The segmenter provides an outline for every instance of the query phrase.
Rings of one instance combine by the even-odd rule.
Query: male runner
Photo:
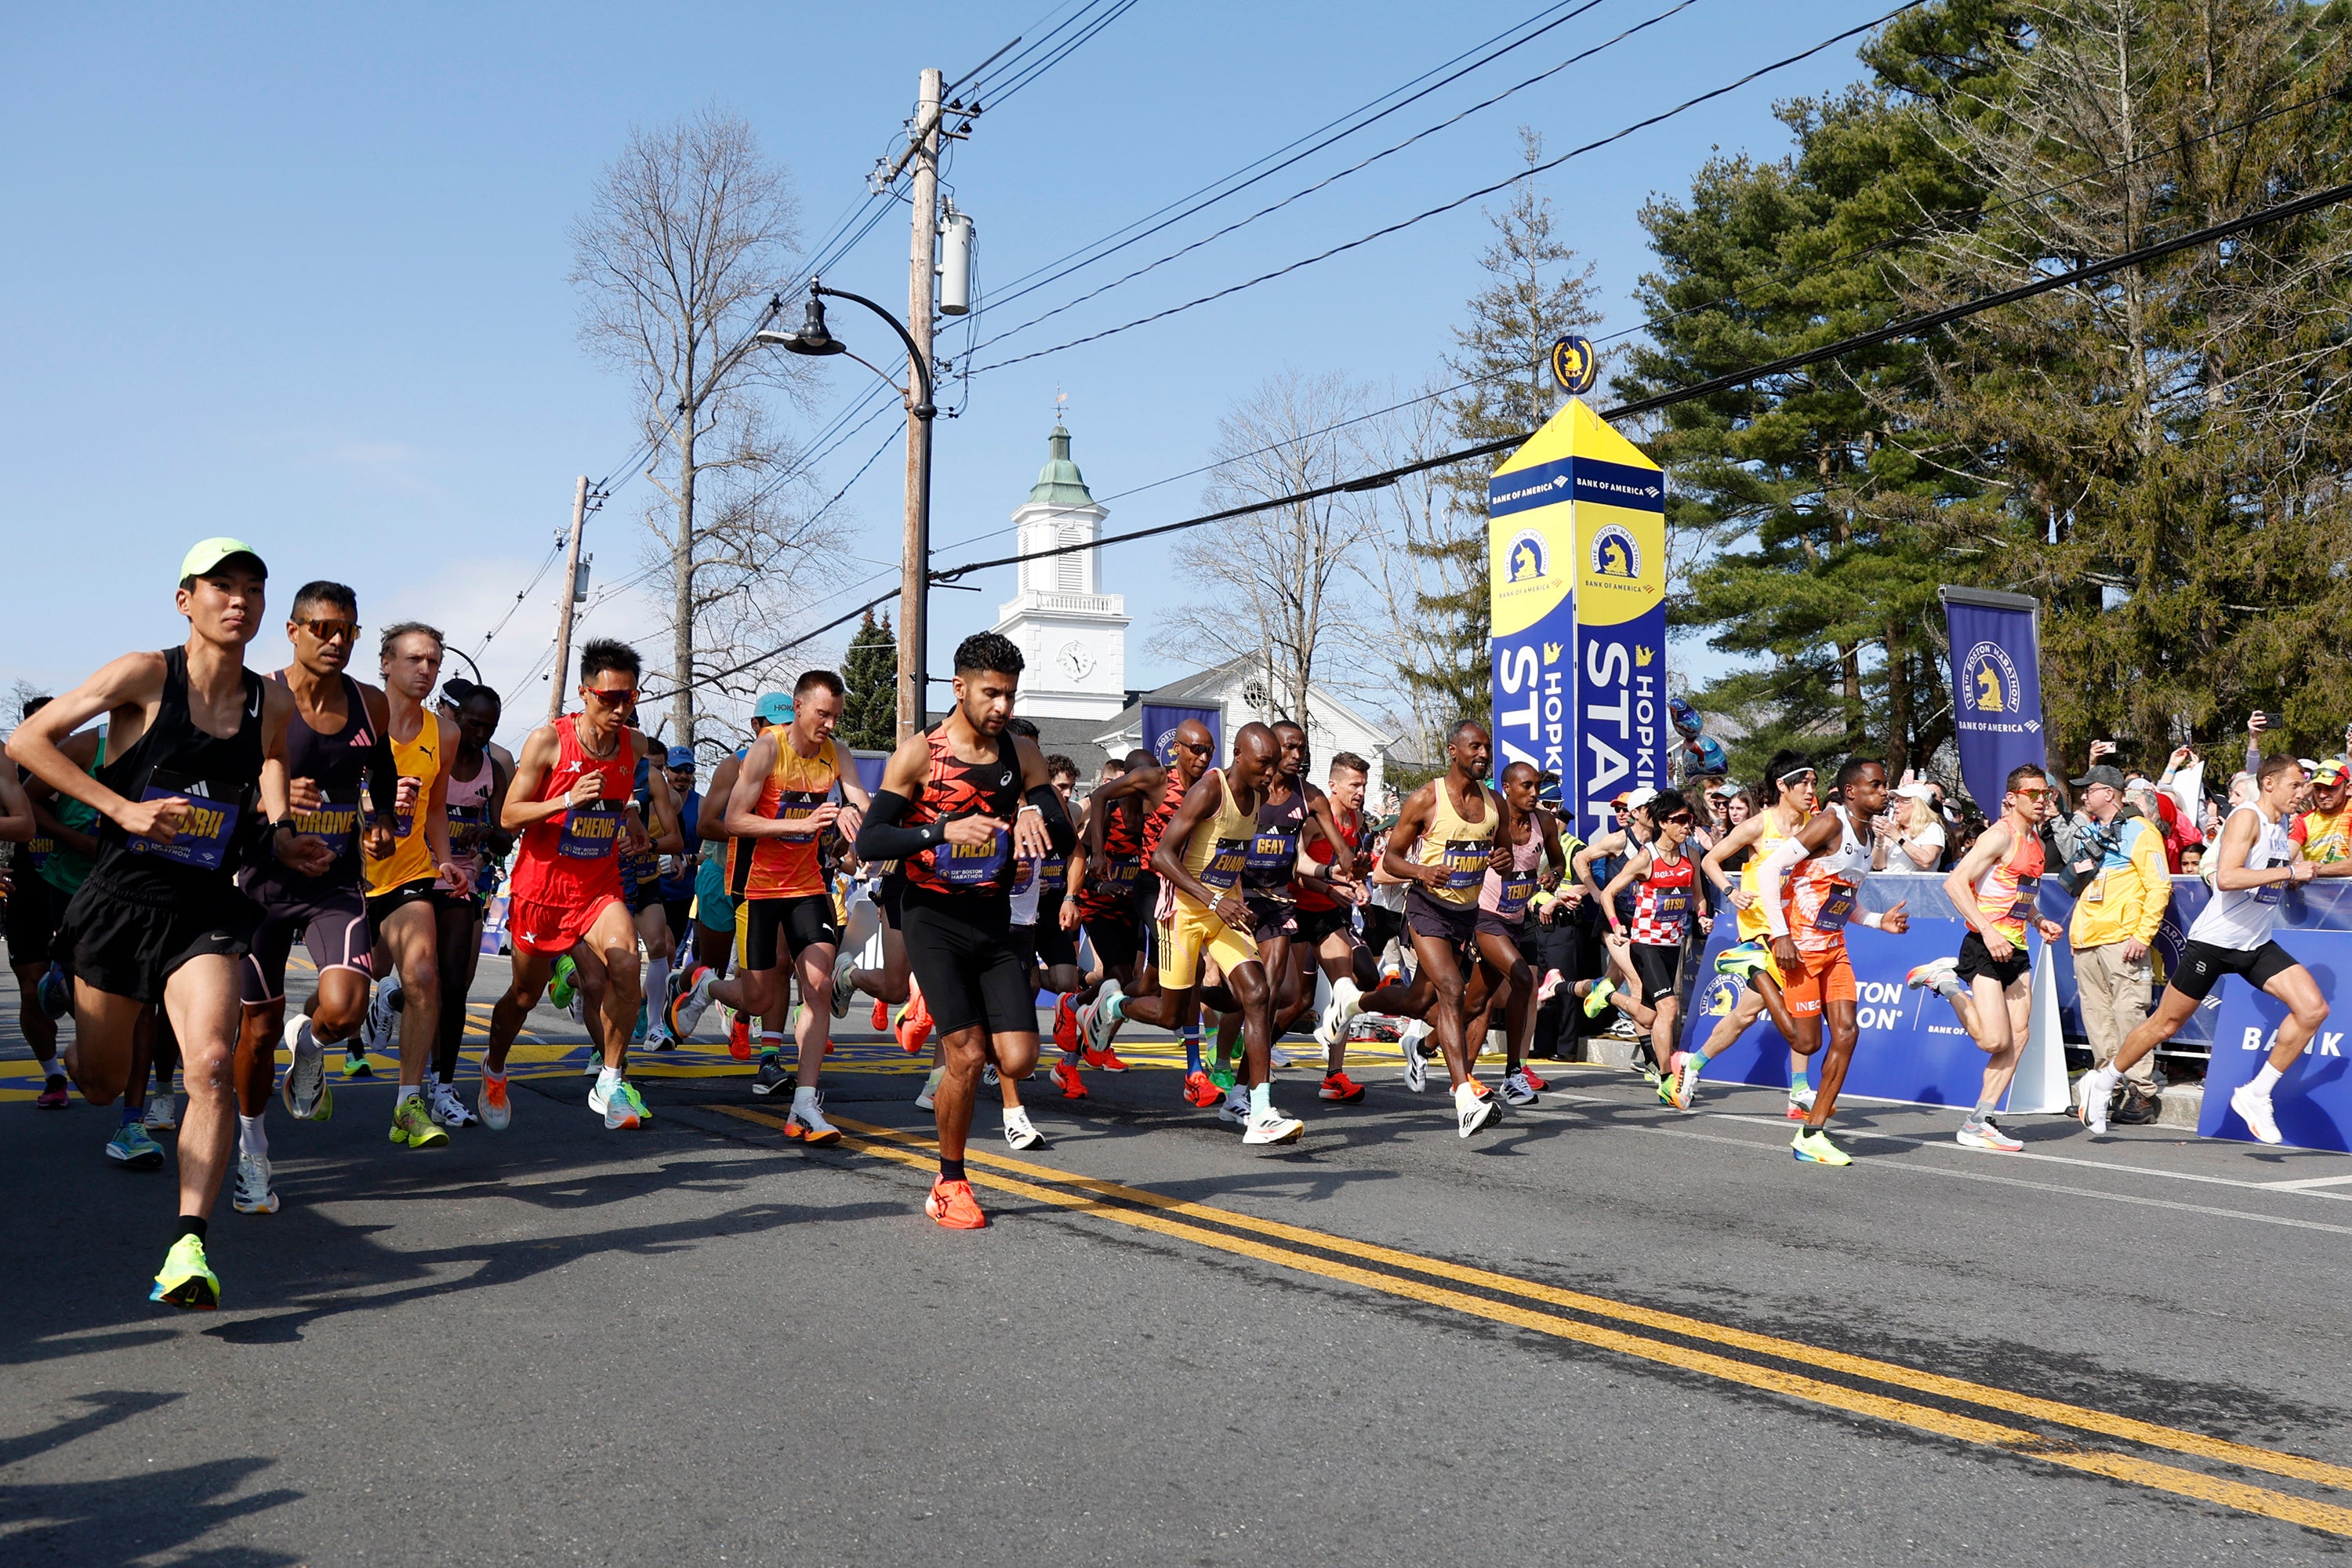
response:
[[[732,786],[723,826],[731,838],[729,890],[740,900],[748,931],[741,975],[728,981],[699,963],[678,975],[669,1005],[672,1033],[687,1038],[714,998],[742,1014],[780,1016],[786,1007],[787,962],[799,980],[803,1002],[797,1025],[798,1070],[785,1134],[815,1146],[837,1142],[841,1133],[824,1117],[818,1082],[830,1040],[837,963],[845,974],[855,963],[840,953],[835,908],[819,854],[819,840],[831,829],[854,837],[869,803],[866,794],[832,740],[844,707],[845,688],[834,671],[814,668],[801,675],[793,694],[795,716],[787,726],[772,727],[751,745]]]
[[[75,980],[76,1041],[66,1054],[68,1070],[87,1099],[103,1106],[125,1092],[134,1070],[134,1037],[143,1015],[159,1006],[168,1015],[183,1056],[189,1104],[179,1139],[179,1230],[149,1299],[198,1310],[217,1307],[220,1287],[204,1244],[234,1139],[229,1082],[239,1016],[239,967],[259,912],[231,881],[240,853],[268,854],[309,875],[326,868],[325,847],[292,832],[284,772],[286,726],[294,708],[290,693],[244,668],[244,654],[264,616],[267,567],[248,544],[217,537],[199,543],[182,561],[174,603],[191,628],[183,647],[121,657],[41,710],[11,735],[6,754],[59,794],[100,811],[97,865],[67,909],[58,940]],[[107,716],[111,757],[93,778],[58,748],[59,741],[100,714]]]
[[[321,845],[330,858],[324,874],[309,878],[276,862],[257,864],[239,876],[240,886],[263,911],[239,971],[243,1012],[235,1060],[240,1132],[232,1205],[240,1213],[276,1213],[265,1123],[281,1037],[292,1051],[293,1065],[283,1084],[284,1103],[297,1119],[326,1120],[334,1104],[325,1076],[326,1047],[355,1037],[365,1019],[373,972],[362,857],[388,855],[394,836],[389,813],[372,823],[362,822],[362,790],[388,802],[397,792],[387,696],[345,673],[360,630],[355,594],[344,584],[322,580],[305,584],[295,595],[286,629],[295,661],[269,678],[293,699],[284,742],[296,834]],[[285,975],[292,944],[300,937],[317,971],[317,986],[306,1014],[287,1019]]]
[[[635,1129],[651,1117],[639,1093],[621,1073],[640,997],[637,935],[621,895],[618,858],[637,758],[656,754],[656,743],[622,721],[636,700],[642,662],[634,647],[609,638],[587,641],[579,657],[581,710],[533,730],[523,744],[499,820],[504,828],[521,836],[510,883],[509,932],[513,949],[512,984],[492,1010],[477,1111],[490,1131],[505,1130],[512,1117],[505,1068],[511,1045],[546,984],[554,959],[578,947],[602,972],[603,1005],[585,1020],[604,1060],[587,1103],[609,1129]]]
[[[1453,1089],[1458,1135],[1465,1139],[1500,1117],[1501,1106],[1472,1076],[1465,1026],[1465,949],[1475,961],[1496,966],[1489,990],[1498,987],[1517,954],[1487,953],[1476,939],[1476,904],[1490,864],[1508,868],[1507,848],[1497,850],[1496,837],[1502,809],[1483,783],[1491,763],[1491,740],[1484,727],[1465,718],[1448,734],[1448,771],[1407,797],[1387,838],[1381,865],[1385,873],[1407,883],[1405,926],[1418,966],[1411,986],[1392,982],[1364,996],[1351,982],[1336,982],[1318,1037],[1327,1040],[1342,1033],[1358,1012],[1373,1011],[1423,1019],[1433,1026]],[[1496,937],[1496,948],[1510,948],[1508,938]]]
[[[1988,1055],[1978,1101],[1955,1135],[1961,1146],[2007,1152],[2020,1152],[2023,1143],[1997,1127],[1991,1114],[2010,1085],[2028,1032],[2032,1006],[2031,958],[2026,941],[2030,924],[2047,941],[2063,941],[2065,928],[2038,913],[2036,901],[2046,857],[2038,830],[2052,806],[2049,776],[2038,766],[2023,763],[2007,775],[2001,816],[1988,826],[1945,879],[1943,889],[1969,928],[1957,959],[1939,959],[1912,969],[1906,984],[1932,988],[1948,1000],[1974,1043]],[[2292,779],[2300,787],[2299,769]]]
[[[953,657],[953,707],[936,728],[905,738],[894,752],[856,836],[856,851],[863,860],[899,860],[908,880],[902,911],[909,963],[928,1002],[945,1050],[945,1072],[934,1094],[940,1170],[925,1202],[926,1214],[946,1228],[980,1228],[988,1223],[971,1189],[962,1161],[982,1064],[992,1056],[1004,1077],[1026,1078],[1037,1054],[1034,998],[1010,935],[1009,888],[1013,857],[1068,852],[1076,841],[1035,744],[1005,733],[1024,659],[1016,646],[1000,634],[983,632],[963,639]]]
[[[697,891],[697,875],[702,842],[699,827],[703,795],[696,786],[697,758],[691,747],[675,744],[668,749],[664,770],[673,797],[677,800],[683,843],[679,850],[664,858],[659,893],[677,963],[689,961],[692,932],[691,910]]]
[[[1338,854],[1344,847],[1352,868],[1369,850],[1370,832],[1362,809],[1369,776],[1369,763],[1358,754],[1342,751],[1333,757],[1327,778],[1326,792],[1334,834],[1308,838],[1302,847],[1306,860],[1296,881],[1297,936],[1302,977],[1309,977],[1317,967],[1334,988],[1344,978],[1362,992],[1377,988],[1379,978],[1375,954],[1355,931],[1355,911],[1370,896],[1360,872],[1342,873],[1334,868]],[[1344,1029],[1327,1040],[1319,1023],[1316,1037],[1327,1052],[1323,1097],[1348,1103],[1360,1098],[1360,1089],[1344,1071],[1348,1035]]]
[[[41,1005],[39,991],[51,965],[57,921],[62,910],[44,875],[47,862],[63,847],[56,816],[36,805],[21,787],[26,775],[21,768],[0,768],[0,840],[18,845],[8,861],[5,936],[19,996],[21,1030],[45,1078],[35,1104],[41,1109],[64,1109],[69,1104],[65,1076],[57,1060],[58,1033],[55,1021]],[[26,700],[20,717],[28,719],[50,700],[45,696]]]
[[[1135,887],[1143,870],[1141,835],[1150,805],[1142,794],[1112,789],[1138,769],[1157,766],[1149,751],[1136,750],[1120,761],[1088,798],[1082,845],[1071,857],[1070,889],[1063,911],[1064,923],[1077,921],[1094,952],[1100,973],[1085,987],[1060,999],[1055,1012],[1054,1037],[1061,1056],[1052,1076],[1066,1098],[1078,1099],[1087,1096],[1078,1071],[1080,1060],[1111,1073],[1128,1069],[1110,1046],[1106,1026],[1099,1047],[1084,1038],[1080,1025],[1108,988],[1131,994],[1143,986],[1144,938],[1135,902]]]
[[[1772,973],[1798,1033],[1791,1046],[1808,1058],[1821,1047],[1824,1016],[1831,1030],[1815,1100],[1790,1147],[1797,1161],[1837,1166],[1852,1162],[1825,1134],[1858,1037],[1858,989],[1845,944],[1845,927],[1851,921],[1897,934],[1908,930],[1903,901],[1883,913],[1859,911],[1859,889],[1874,859],[1874,837],[1862,826],[1884,809],[1888,791],[1885,767],[1878,760],[1855,757],[1842,764],[1834,784],[1835,798],[1794,834],[1777,842],[1759,871],[1758,889],[1766,911]],[[1685,1058],[1680,1068],[1679,1100],[1689,1101],[1705,1063]]]
[[[54,1022],[70,1012],[73,994],[63,946],[56,935],[68,904],[96,864],[100,814],[86,803],[59,794],[21,769],[39,836],[46,835],[55,846],[35,868],[33,886],[47,897],[50,960],[23,994],[56,1038]],[[164,1152],[146,1130],[147,1088],[156,1022],[151,1015],[136,1033],[132,1083],[123,1095],[123,1112],[107,1144],[108,1157],[136,1169],[161,1169]],[[59,742],[59,751],[84,773],[95,776],[107,762],[108,728],[102,723],[80,731]],[[47,1062],[44,1088],[35,1103],[44,1109],[65,1109],[70,1101],[61,1058],[53,1056]],[[27,707],[26,717],[50,700],[44,698]]]
[[[749,750],[748,742],[714,770],[709,790],[702,795],[696,827],[705,846],[696,880],[694,963],[709,966],[722,978],[728,975],[739,939],[740,910],[728,884],[728,869],[732,858],[732,841],[727,836],[724,822],[740,765]],[[773,1019],[762,1019],[761,1055],[751,1089],[760,1098],[792,1093],[795,1079],[781,1060],[782,1013]],[[749,727],[753,742],[772,726],[788,724],[794,715],[790,693],[771,691],[758,700]],[[750,1060],[753,1052],[751,1020],[739,1013],[730,1026],[730,1052],[739,1060]]]
[[[1527,918],[1547,863],[1556,876],[1568,870],[1569,859],[1555,816],[1538,807],[1540,772],[1522,760],[1504,768],[1497,794],[1504,812],[1496,844],[1509,854],[1508,869],[1500,868],[1500,855],[1486,869],[1479,897],[1476,928],[1480,951],[1499,959],[1496,939],[1510,944],[1514,959],[1506,967],[1509,991],[1504,1004],[1506,1065],[1503,1093],[1507,1103],[1521,1106],[1537,1104],[1539,1085],[1525,1066],[1538,1006],[1536,943]],[[1496,998],[1490,993],[1483,1011],[1490,1014]]]
[[[436,947],[441,1004],[429,1100],[433,1120],[444,1126],[467,1126],[478,1120],[455,1091],[456,1072],[467,1020],[467,999],[478,968],[488,898],[498,883],[499,863],[512,846],[512,837],[498,826],[513,770],[513,759],[492,741],[502,716],[502,701],[492,689],[467,682],[459,693],[455,721],[458,740],[448,773],[447,816],[452,857],[470,885],[470,893],[459,893],[454,887],[441,889]]]
[[[1605,976],[1595,982],[1591,994],[1606,996],[1647,1033],[1660,1077],[1662,1098],[1673,1100],[1675,1039],[1681,1004],[1677,985],[1683,952],[1695,920],[1704,928],[1709,919],[1698,909],[1696,865],[1688,842],[1696,828],[1696,813],[1677,790],[1656,791],[1645,806],[1654,837],[1625,856],[1601,894],[1601,910],[1611,933],[1605,940],[1612,962],[1638,983],[1634,988],[1614,987]],[[1618,900],[1631,897],[1632,914],[1620,915]]]
[[[1816,1099],[1809,1079],[1809,1058],[1793,1047],[1799,1032],[1770,970],[1765,944],[1769,927],[1756,878],[1773,847],[1810,821],[1816,803],[1817,773],[1798,752],[1782,750],[1768,763],[1764,809],[1734,827],[1701,858],[1700,869],[1736,912],[1736,943],[1717,956],[1715,970],[1741,983],[1734,1011],[1718,1020],[1698,1051],[1696,1067],[1687,1074],[1676,1073],[1671,1099],[1679,1110],[1690,1110],[1699,1074],[1761,1016],[1769,1013],[1790,1049],[1790,1085],[1787,1119],[1801,1121]],[[1725,866],[1745,855],[1734,887]]]
[[[2280,1022],[2266,1062],[2252,1081],[2232,1091],[2230,1105],[2260,1142],[2282,1142],[2272,1102],[2274,1087],[2329,1018],[2329,1008],[2312,973],[2273,939],[2284,887],[2310,881],[2322,866],[2298,853],[2283,820],[2301,784],[2301,767],[2291,754],[2265,759],[2257,772],[2257,798],[2231,811],[2214,857],[2214,896],[2190,924],[2180,961],[2170,976],[2155,1014],[2131,1032],[2111,1062],[2084,1076],[2084,1116],[2091,1132],[2106,1131],[2108,1103],[2123,1073],[2178,1032],[2224,974],[2236,974],[2285,1005],[2289,1015]]]

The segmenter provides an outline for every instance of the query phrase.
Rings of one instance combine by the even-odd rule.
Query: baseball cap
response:
[[[2121,771],[2112,765],[2101,764],[2090,768],[2085,775],[2070,781],[2077,787],[2104,785],[2122,791],[2126,782]]]
[[[183,560],[177,580],[182,583],[212,573],[231,558],[241,555],[250,558],[254,565],[266,579],[268,568],[254,547],[239,540],[224,535],[200,541],[188,551]]]
[[[789,722],[794,718],[794,707],[791,694],[782,692],[768,692],[760,698],[754,707],[752,719],[775,725]]]
[[[669,748],[666,759],[666,766],[671,770],[694,768],[697,757],[692,748],[682,745],[676,745]]]
[[[1727,779],[1715,786],[1708,793],[1715,796],[1726,798],[1735,797],[1742,793],[1742,786]]]
[[[2320,786],[2330,786],[2343,780],[2347,773],[2347,761],[2343,758],[2332,758],[2323,762],[2314,774],[2313,783]]]
[[[1932,803],[1937,796],[1934,785],[1922,782],[1916,782],[1897,787],[1893,793],[1899,797]]]
[[[1644,786],[1633,790],[1624,797],[1626,805],[1630,809],[1645,806],[1657,797],[1658,792],[1654,788]]]

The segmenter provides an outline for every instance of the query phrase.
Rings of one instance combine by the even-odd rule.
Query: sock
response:
[[[1808,1066],[1792,1066],[1790,1088],[1792,1094],[1810,1088],[1809,1070]]]
[[[1265,1118],[1273,1115],[1270,1082],[1263,1082],[1250,1086],[1249,1092],[1251,1114],[1253,1118]]]
[[[174,1237],[175,1241],[179,1237],[194,1236],[200,1242],[206,1238],[207,1222],[204,1216],[182,1215],[178,1219]]]
[[[1454,1092],[1457,1102],[1475,1101],[1478,1097],[1471,1080],[1465,1079],[1462,1084],[1456,1087]]]
[[[1948,1000],[1957,1000],[1966,995],[1966,991],[1956,976],[1947,973],[1939,975],[1934,983],[1934,989]]]
[[[2259,1095],[2269,1096],[2274,1085],[2283,1078],[2283,1071],[2266,1061],[2254,1079],[2251,1087],[2253,1092]]]
[[[1486,1049],[1500,1052],[1507,1049],[1507,1032],[1502,1029],[1490,1029],[1486,1036]]]
[[[1988,1099],[1980,1099],[1974,1110],[1973,1120],[1982,1121],[1993,1114],[1999,1097],[1995,1096]]]
[[[485,1081],[503,1084],[507,1076],[504,1072],[493,1071],[486,1064],[482,1070],[482,1076]]]
[[[1201,1038],[1197,1028],[1184,1033],[1182,1037],[1190,1073],[1198,1073],[1204,1070],[1201,1050]]]
[[[794,1113],[814,1113],[816,1109],[816,1089],[812,1087],[795,1087],[793,1107]]]
[[[395,1113],[403,1102],[412,1099],[422,1098],[422,1086],[404,1084],[397,1089],[395,1102]]]
[[[263,1115],[248,1117],[239,1114],[239,1152],[261,1159],[268,1159],[268,1143]]]
[[[652,959],[647,969],[646,1005],[650,1015],[651,999],[667,997],[672,962],[668,957]]]
[[[772,1053],[780,1053],[785,1037],[781,1030],[761,1029],[759,1038],[762,1048]]]
[[[960,1159],[951,1160],[942,1156],[940,1160],[940,1180],[943,1182],[961,1182],[966,1180],[964,1163]]]
[[[121,1108],[120,1125],[128,1126],[143,1120],[144,1108],[132,1106],[127,1102]]]
[[[623,1076],[619,1068],[606,1065],[599,1069],[596,1087],[600,1092],[609,1095],[619,1087]]]
[[[1076,1051],[1062,1051],[1060,1055],[1060,1059],[1063,1066],[1075,1068],[1079,1065],[1080,1058],[1079,1053]]]
[[[1124,1008],[1127,998],[1123,990],[1113,993],[1107,1001],[1097,1002],[1107,1014],[1110,1023],[1116,1025],[1123,1021],[1125,1015]]]

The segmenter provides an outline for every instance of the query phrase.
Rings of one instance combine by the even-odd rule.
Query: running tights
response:
[[[478,942],[475,909],[469,900],[436,901],[436,965],[440,982],[440,1016],[434,1059],[435,1075],[443,1082],[454,1082],[467,1017],[466,1002]]]

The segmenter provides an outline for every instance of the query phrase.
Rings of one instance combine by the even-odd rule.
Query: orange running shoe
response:
[[[1539,1093],[1549,1089],[1548,1081],[1538,1076],[1530,1063],[1523,1061],[1519,1069],[1530,1088]]]
[[[1184,1083],[1184,1098],[1194,1106],[1204,1109],[1217,1106],[1224,1100],[1224,1093],[1204,1071],[1192,1071]]]
[[[945,1228],[973,1229],[987,1227],[988,1219],[979,1206],[969,1182],[936,1179],[924,1205],[927,1215]]]
[[[749,1061],[752,1055],[752,1045],[747,1018],[740,1013],[733,1016],[729,1033],[729,1047],[731,1058],[740,1061]]]
[[[1364,1098],[1366,1091],[1363,1086],[1356,1083],[1342,1070],[1327,1073],[1318,1095],[1321,1100],[1341,1103],[1353,1103]]]
[[[1087,1066],[1108,1072],[1118,1073],[1129,1070],[1128,1066],[1108,1045],[1101,1048],[1085,1052],[1082,1058]]]
[[[1057,1062],[1052,1069],[1052,1079],[1066,1100],[1082,1100],[1088,1097],[1076,1068],[1066,1062]]]
[[[926,1047],[933,1022],[932,1016],[919,988],[902,1012],[896,1026],[896,1036],[903,1049],[909,1055],[920,1054]]]
[[[1057,996],[1053,1013],[1052,1037],[1056,1049],[1066,1052],[1076,1052],[1078,1048],[1078,1030],[1070,994],[1065,993]]]
[[[878,997],[874,1004],[871,1016],[872,1027],[878,1032],[884,1031],[889,1028],[887,1004]]]

